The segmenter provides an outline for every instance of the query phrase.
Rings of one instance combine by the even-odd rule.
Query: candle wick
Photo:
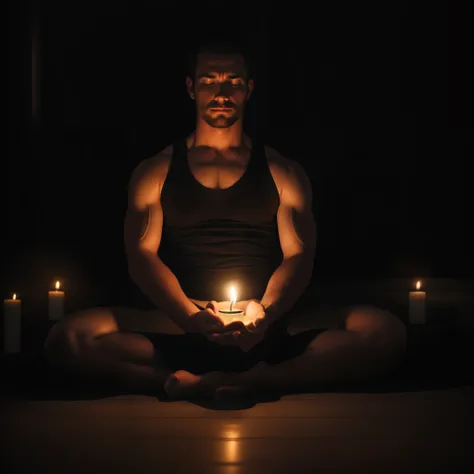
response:
[[[230,311],[232,311],[233,302],[231,299],[230,304]]]

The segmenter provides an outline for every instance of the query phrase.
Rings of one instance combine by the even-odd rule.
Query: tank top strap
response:
[[[186,160],[187,158],[187,146],[186,139],[181,139],[173,143],[172,160],[168,171],[167,180],[172,181],[182,181],[188,179],[188,168]]]
[[[259,176],[265,172],[266,164],[265,149],[263,143],[257,140],[253,140],[252,145],[250,159],[248,166],[249,166],[248,172],[247,174],[251,176]]]

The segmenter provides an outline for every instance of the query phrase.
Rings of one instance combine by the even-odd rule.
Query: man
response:
[[[309,330],[291,337],[286,330],[291,310],[309,283],[312,274],[316,237],[310,181],[300,165],[243,134],[244,110],[254,86],[248,62],[243,52],[228,45],[211,43],[198,49],[192,70],[186,80],[187,90],[196,107],[196,129],[190,136],[140,164],[130,179],[128,208],[125,220],[125,245],[131,278],[158,309],[146,312],[124,308],[98,308],[67,316],[52,328],[44,346],[49,359],[85,374],[114,380],[136,389],[164,389],[170,398],[213,397],[237,396],[247,392],[308,390],[334,384],[363,381],[392,370],[403,359],[406,341],[404,324],[388,312],[369,307],[347,308],[333,323],[333,328]],[[225,326],[217,310],[229,304],[228,285],[234,284],[239,294],[237,304],[254,323],[247,325],[237,322]]]

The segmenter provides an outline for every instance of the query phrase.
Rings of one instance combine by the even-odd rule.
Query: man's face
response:
[[[227,55],[207,53],[198,54],[196,72],[194,81],[187,77],[188,94],[196,100],[196,105],[199,116],[212,127],[219,128],[229,127],[243,117],[246,102],[253,88],[253,81],[247,79],[247,75],[244,58],[237,54]]]

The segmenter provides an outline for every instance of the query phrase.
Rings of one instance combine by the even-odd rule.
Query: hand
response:
[[[242,323],[238,322],[225,325],[223,320],[219,317],[214,305],[213,302],[209,302],[205,309],[197,312],[191,316],[189,318],[186,325],[186,332],[197,333],[201,334],[209,338],[210,334],[218,334],[222,332],[237,329],[241,329]]]
[[[265,309],[258,301],[254,300],[250,300],[247,305],[245,309],[245,317],[252,321],[250,324],[254,329],[261,327],[262,324],[266,323],[266,313]]]
[[[264,338],[268,323],[265,317],[265,308],[255,300],[250,300],[246,306],[245,311],[245,316],[253,322],[246,325],[242,323],[232,323],[224,327],[224,331],[213,333],[209,339],[224,345],[229,345],[238,346],[245,352],[247,352],[260,342]],[[241,325],[239,328],[237,324]]]
[[[245,312],[245,316],[253,322],[246,325],[247,333],[244,333],[242,337],[241,348],[246,352],[259,343],[265,336],[266,331],[269,325],[265,309],[258,301],[251,300],[247,306]]]

